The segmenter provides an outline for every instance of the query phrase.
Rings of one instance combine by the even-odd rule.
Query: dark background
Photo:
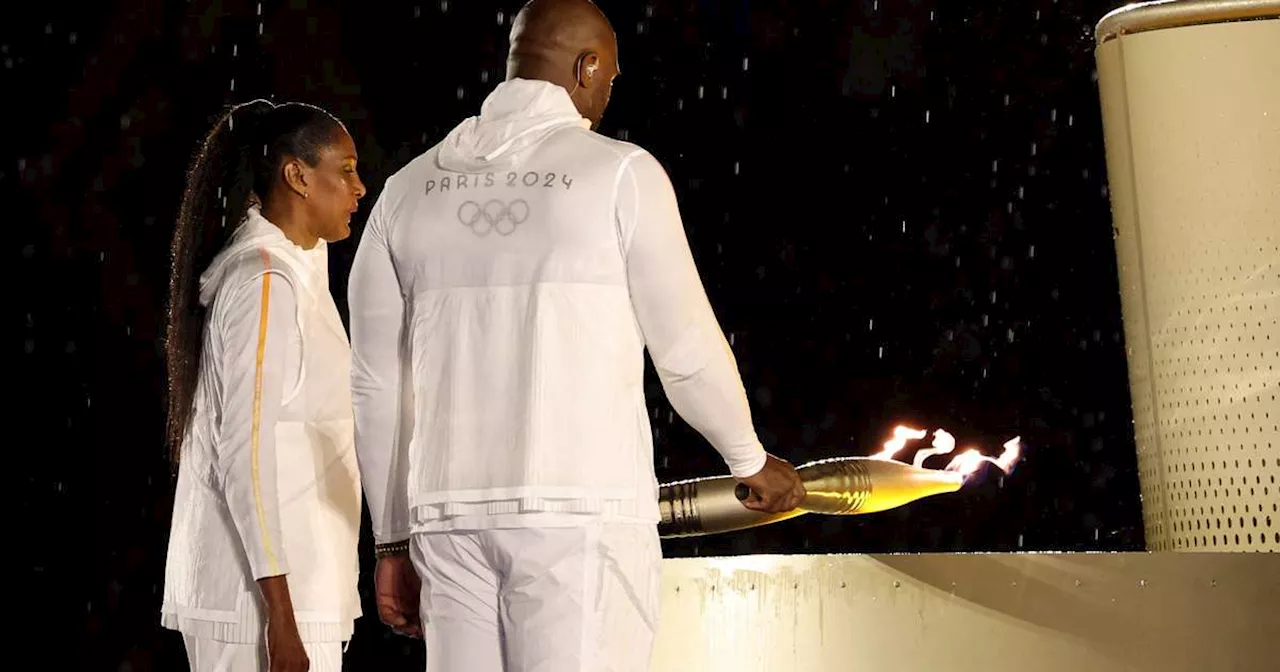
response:
[[[1039,0],[964,8],[936,0],[636,1],[601,2],[620,35],[623,71],[602,131],[653,151],[671,172],[703,279],[735,350],[765,447],[795,462],[874,452],[898,423],[948,431],[993,455],[1009,437],[1022,436],[1026,457],[1010,477],[987,469],[964,491],[868,517],[810,517],[735,534],[664,542],[667,557],[751,553],[1132,550],[1144,548],[1093,55],[1092,26],[1119,2]],[[470,114],[503,76],[507,31],[518,2],[137,1],[109,3],[38,3],[6,16],[0,46],[7,117],[0,185],[19,227],[14,289],[19,319],[14,413],[18,528],[10,543],[20,571],[14,612],[26,621],[10,650],[35,653],[42,669],[185,670],[180,639],[156,627],[173,483],[164,457],[161,334],[169,238],[188,159],[224,105],[260,97],[322,104],[348,123],[361,153],[361,170],[370,189],[358,226],[388,176]],[[650,372],[659,479],[725,473],[718,456],[671,412]],[[371,615],[359,621],[347,669],[422,669],[420,646],[390,637]],[[346,276],[359,232],[332,250],[333,291],[345,313]]]

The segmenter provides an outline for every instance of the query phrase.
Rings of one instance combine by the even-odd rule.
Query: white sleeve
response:
[[[217,472],[231,516],[245,550],[255,580],[289,573],[283,544],[277,490],[277,457],[275,427],[280,411],[287,372],[290,336],[297,333],[296,298],[290,282],[278,272],[265,271],[220,299],[218,323],[221,332],[223,372],[222,408],[216,445]]]
[[[734,477],[752,476],[763,468],[767,456],[754,430],[748,402],[735,360],[707,298],[684,231],[674,190],[664,169],[652,155],[642,151],[629,158],[619,177],[617,205],[619,232],[625,253],[631,300],[649,352],[667,396],[675,411],[717,449]]]
[[[406,540],[410,535],[407,485],[408,447],[413,425],[413,402],[404,299],[387,240],[384,200],[391,184],[389,180],[371,214],[358,246],[349,280],[349,301],[352,356],[352,389],[354,409],[356,449],[363,487],[370,512],[375,544]]]

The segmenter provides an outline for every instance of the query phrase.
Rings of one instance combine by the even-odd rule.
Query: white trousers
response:
[[[411,555],[422,581],[421,616],[423,621],[428,672],[648,672],[659,614],[661,549],[655,525],[597,524],[585,527],[505,529],[422,533],[414,536]]]
[[[268,666],[266,643],[248,644],[230,643],[184,635],[184,642],[191,672],[267,672]],[[310,662],[310,672],[340,672],[342,667],[343,645],[339,642],[306,642],[304,646]]]

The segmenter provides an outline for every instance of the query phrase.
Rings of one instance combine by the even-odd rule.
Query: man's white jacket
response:
[[[191,420],[182,449],[165,573],[162,625],[194,636],[250,644],[263,637],[263,600],[255,580],[285,574],[303,641],[344,641],[351,637],[354,619],[360,615],[357,548],[362,498],[354,449],[350,386],[350,352],[346,334],[328,287],[327,251],[324,243],[303,251],[254,208],[229,244],[201,276],[201,302],[207,311],[200,371]]]
[[[480,115],[466,120],[437,145],[389,178],[373,209],[357,251],[349,288],[357,449],[377,542],[399,540],[416,531],[572,524],[602,519],[657,522],[658,515],[652,441],[643,385],[646,346],[674,409],[721,453],[734,476],[752,475],[766,462],[732,353],[709,305],[685,236],[672,186],[655,157],[633,145],[591,132],[563,88],[545,82],[516,79],[500,84],[484,103]]]

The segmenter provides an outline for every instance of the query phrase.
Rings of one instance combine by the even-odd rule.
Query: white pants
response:
[[[184,635],[184,642],[191,672],[266,672],[268,668],[266,643],[250,644],[230,643]],[[310,662],[310,672],[341,672],[343,649],[340,642],[303,643]]]
[[[648,672],[659,612],[661,550],[655,525],[598,524],[585,527],[506,529],[423,533],[415,535],[411,555],[422,581],[421,616],[423,621],[428,672]]]

